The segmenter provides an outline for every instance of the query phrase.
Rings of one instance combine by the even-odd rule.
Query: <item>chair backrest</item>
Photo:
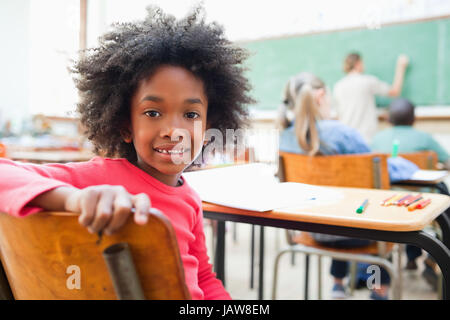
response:
[[[427,170],[433,170],[437,169],[438,157],[436,152],[432,151],[419,151],[421,152],[405,153],[400,153],[399,156],[404,158],[416,164],[420,169]]]
[[[297,182],[309,184],[347,187],[368,188],[389,189],[390,185],[387,164],[387,159],[388,155],[376,153],[364,154],[339,155],[321,156],[311,156],[284,152],[280,152],[279,171],[279,177],[281,181],[292,182]]]
[[[185,283],[184,274],[176,237],[170,221],[160,213],[149,214],[148,224],[142,226],[136,225],[131,217],[125,226],[118,233],[111,236],[103,236],[100,241],[98,235],[90,233],[78,223],[78,216],[72,213],[56,212],[43,212],[19,219],[0,212],[0,250],[2,263],[15,299],[104,299],[108,300],[117,298],[113,281],[109,273],[107,265],[102,255],[103,250],[115,244],[124,242],[128,244],[144,297],[151,300],[164,299],[190,299],[190,295]],[[80,288],[76,288],[76,280],[78,276]]]

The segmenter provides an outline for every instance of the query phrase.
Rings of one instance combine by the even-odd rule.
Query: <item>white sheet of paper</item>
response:
[[[439,180],[439,179],[443,178],[449,174],[449,172],[444,170],[417,170],[409,180],[431,181]]]
[[[191,187],[198,192],[202,200],[208,202],[235,208],[257,211],[268,211],[279,208],[295,206],[308,206],[322,204],[327,204],[339,201],[344,196],[340,192],[321,187],[298,183],[279,183],[273,175],[273,168],[264,164],[257,163],[255,164],[249,164],[184,173],[183,176]]]

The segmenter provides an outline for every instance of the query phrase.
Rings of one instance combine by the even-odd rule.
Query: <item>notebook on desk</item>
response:
[[[183,176],[191,187],[197,191],[203,201],[234,208],[262,212],[287,207],[294,207],[309,206],[323,204],[328,204],[339,201],[343,196],[340,192],[326,188],[305,184],[288,182],[280,183],[274,176],[274,172],[273,167],[265,164],[257,163],[225,167],[213,169],[202,170],[184,173]]]
[[[405,181],[402,181],[402,183],[407,182],[422,183],[426,183],[433,184],[441,182],[443,179],[449,175],[449,172],[445,170],[419,170],[415,172],[411,178]]]

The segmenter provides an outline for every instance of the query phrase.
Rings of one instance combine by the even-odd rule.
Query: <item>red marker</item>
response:
[[[422,209],[426,207],[430,202],[431,204],[431,199],[426,199],[428,200],[425,200],[419,203],[417,207],[417,208]]]
[[[431,201],[431,199],[425,199],[427,200],[423,200],[415,204],[409,206],[408,209],[410,211],[412,211],[416,209],[422,209],[426,207]]]
[[[396,202],[395,204],[398,206],[402,206],[406,200],[414,196],[411,195],[409,194],[405,196],[397,201]]]

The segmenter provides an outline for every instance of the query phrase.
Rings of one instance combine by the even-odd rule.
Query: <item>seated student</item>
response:
[[[395,139],[398,141],[398,151],[403,153],[430,150],[437,153],[439,162],[443,163],[445,168],[450,169],[450,157],[446,150],[428,133],[415,129],[413,126],[415,119],[414,105],[406,99],[402,98],[398,98],[391,102],[389,109],[389,121],[392,125],[392,127],[378,132],[373,139],[371,146],[374,151],[390,153],[392,149],[392,145]]]
[[[398,140],[398,152],[414,152],[426,150],[436,151],[439,161],[448,169],[450,169],[450,159],[449,155],[437,141],[428,133],[417,130],[413,126],[415,119],[414,111],[415,107],[411,102],[403,98],[398,98],[391,102],[389,109],[389,121],[394,127],[383,130],[375,135],[372,144],[372,149],[381,152],[390,152],[394,140]],[[422,274],[435,291],[437,287],[438,278],[435,271],[436,265],[430,255],[424,261],[425,268]],[[417,265],[416,260],[422,253],[421,249],[411,245],[406,245],[407,260],[406,270],[417,270]],[[444,183],[441,188],[447,189]]]
[[[224,37],[223,29],[214,23],[206,23],[200,10],[196,10],[183,19],[178,20],[156,8],[150,8],[146,20],[117,25],[100,39],[100,46],[87,54],[75,65],[73,71],[77,77],[76,83],[81,95],[78,112],[96,151],[108,158],[98,156],[87,162],[35,165],[0,159],[0,211],[20,218],[43,210],[58,211],[80,212],[79,223],[93,233],[103,231],[107,235],[114,233],[124,225],[130,215],[134,215],[134,222],[141,225],[146,223],[149,208],[153,206],[161,210],[174,226],[185,274],[186,284],[193,299],[230,299],[229,295],[212,270],[205,245],[201,199],[183,178],[182,173],[202,152],[207,127],[216,128],[222,132],[229,128],[240,128],[246,113],[245,105],[251,102],[248,81],[243,75],[242,63],[247,52],[235,46]]]
[[[280,107],[277,122],[278,128],[282,130],[279,149],[286,152],[299,153],[313,155],[354,154],[371,152],[370,148],[357,130],[349,127],[336,120],[331,120],[329,102],[324,83],[314,75],[310,73],[303,72],[291,78],[285,87],[283,103]],[[388,158],[388,168],[391,182],[406,180],[418,169],[416,165],[400,157]]]
[[[324,83],[315,75],[305,72],[292,77],[285,87],[283,104],[280,108],[278,120],[278,125],[282,130],[279,147],[281,151],[306,154],[313,156],[318,154],[325,155],[367,153],[371,151],[359,133],[354,129],[346,126],[335,120],[329,120],[329,105]],[[326,246],[344,248],[368,246],[372,242],[367,240],[313,233],[315,240]],[[348,263],[332,259],[331,271],[335,282],[332,292],[332,298],[345,298],[346,296],[343,280],[348,273]],[[407,179],[417,170],[417,166],[404,159],[398,157],[389,160],[390,181]],[[388,299],[388,287],[390,280],[386,271],[381,267],[381,286],[371,292],[371,299]]]

